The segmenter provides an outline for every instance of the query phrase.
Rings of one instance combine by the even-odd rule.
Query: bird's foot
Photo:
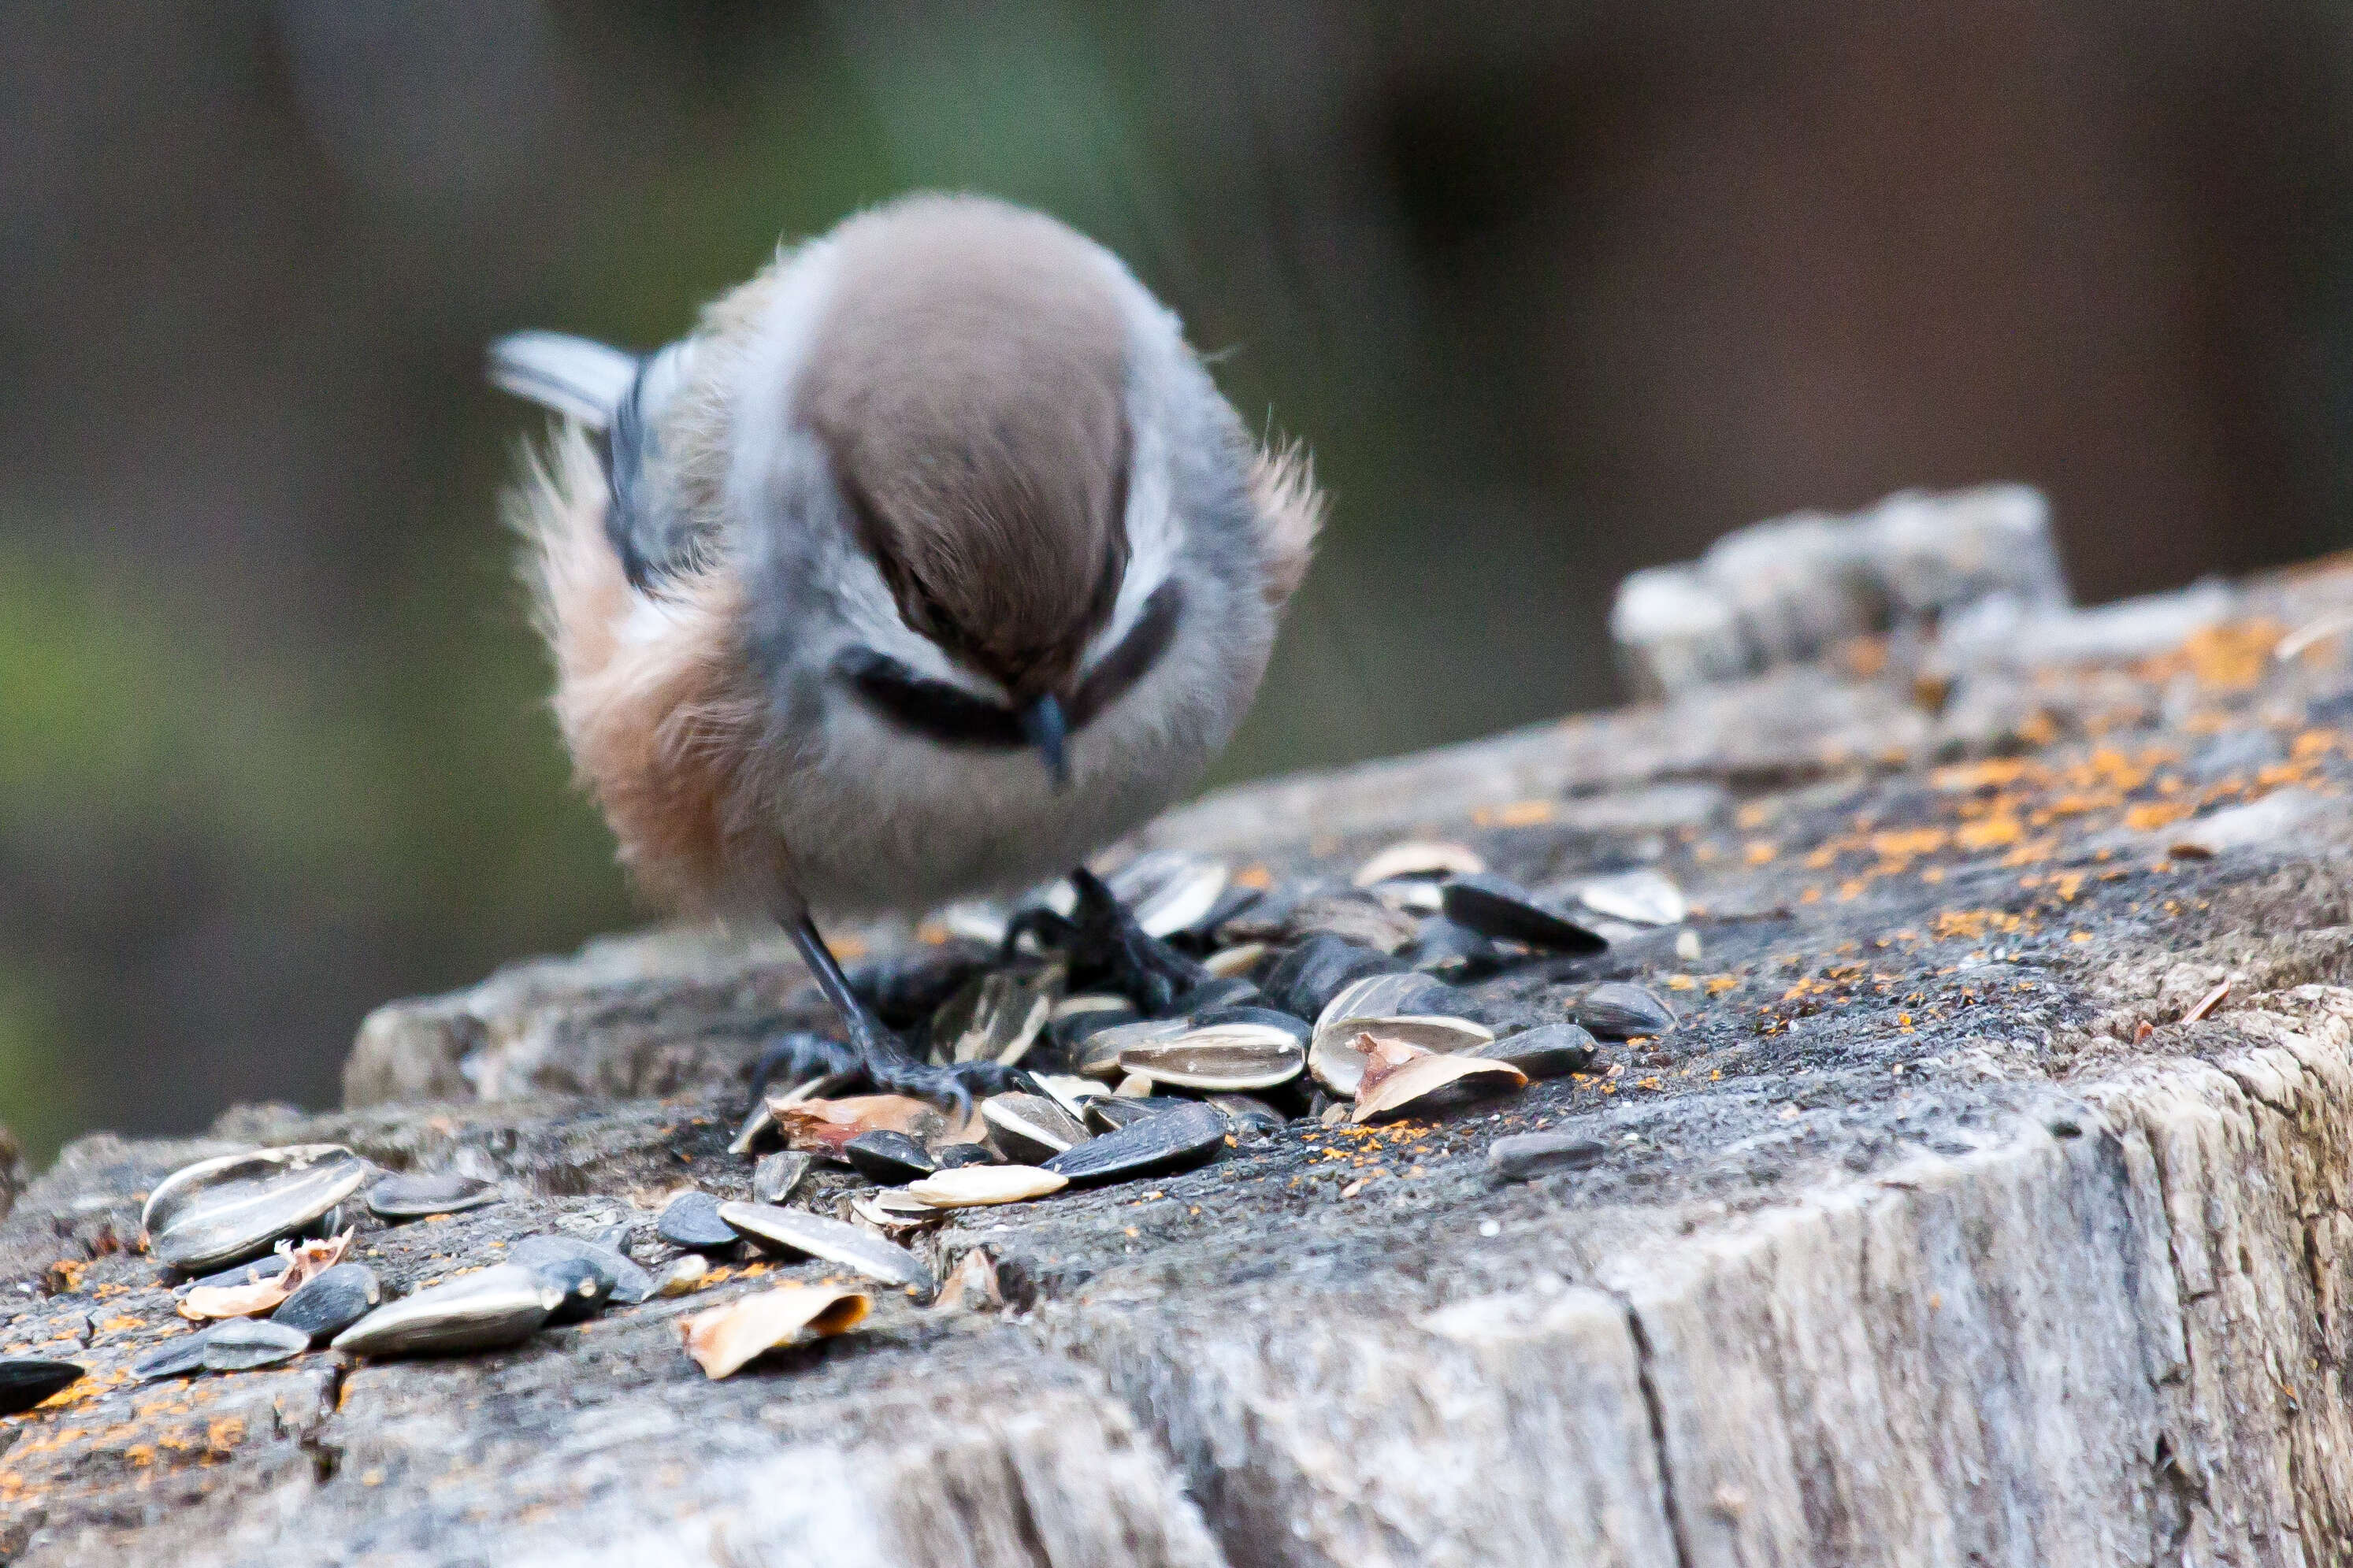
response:
[[[871,1024],[859,1031],[869,1037],[855,1045],[800,1030],[777,1037],[764,1051],[754,1066],[749,1102],[756,1108],[770,1083],[799,1084],[827,1079],[823,1092],[829,1097],[866,1090],[920,1098],[954,1111],[960,1121],[970,1116],[974,1098],[1011,1091],[1044,1092],[1030,1075],[1018,1068],[990,1061],[934,1065],[916,1060],[893,1036]]]
[[[1208,969],[1143,930],[1099,878],[1082,867],[1070,874],[1077,897],[1072,915],[1064,921],[1060,946],[1071,964],[1074,980],[1099,976],[1102,983],[1127,996],[1148,1016],[1166,1016],[1177,998],[1211,978]]]

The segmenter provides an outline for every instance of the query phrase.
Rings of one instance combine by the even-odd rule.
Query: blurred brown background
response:
[[[2311,554],[2348,542],[2345,434],[2353,395],[2353,10],[2296,1],[1374,5],[1357,0],[940,5],[659,0],[211,0],[206,5],[15,4],[0,18],[0,1115],[43,1153],[79,1128],[190,1129],[235,1099],[329,1103],[355,1020],[386,996],[448,985],[633,918],[599,827],[565,789],[493,504],[512,446],[536,421],[478,384],[484,340],[527,324],[652,345],[788,238],[910,186],[975,187],[1043,206],[1111,243],[1183,314],[1244,411],[1312,439],[1339,505],[1330,542],[1225,778],[1391,752],[1610,700],[1602,617],[1616,578],[1776,510],[1858,505],[1893,488],[2018,478],[2052,493],[2079,593],[2095,599]]]

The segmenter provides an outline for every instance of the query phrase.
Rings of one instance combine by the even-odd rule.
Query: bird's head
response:
[[[835,238],[834,285],[817,322],[797,388],[797,417],[821,444],[858,544],[871,559],[905,628],[929,642],[960,679],[937,679],[883,648],[854,645],[838,658],[834,673],[886,721],[945,744],[1035,749],[1059,789],[1067,782],[1070,739],[1141,677],[1165,648],[1178,609],[1173,584],[1162,585],[1113,645],[1103,647],[1130,563],[1126,515],[1133,439],[1126,407],[1126,328],[1103,254],[1060,225],[1032,213],[970,198],[934,198],[890,206],[847,224]]]

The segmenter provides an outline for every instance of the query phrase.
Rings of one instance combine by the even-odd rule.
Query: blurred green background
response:
[[[2353,14],[2339,3],[1696,4],[1007,3],[955,5],[605,0],[10,5],[0,70],[0,1114],[42,1158],[81,1128],[190,1129],[240,1099],[331,1104],[351,1031],[365,1009],[635,919],[600,827],[566,788],[494,500],[529,415],[479,386],[481,344],[528,324],[653,345],[788,239],[911,186],[977,188],[1045,207],[1113,246],[1183,314],[1246,416],[1309,438],[1338,503],[1329,542],[1224,780],[1400,751],[1610,700],[1603,616],[1616,578],[1777,510],[1859,505],[1893,488],[2020,478],[2052,492],[2078,589],[2094,599],[2316,552],[2348,540],[2344,432],[2353,402]]]

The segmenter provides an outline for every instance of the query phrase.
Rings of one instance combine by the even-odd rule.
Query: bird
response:
[[[713,301],[681,340],[643,355],[565,333],[517,331],[491,345],[490,381],[554,416],[508,496],[540,629],[552,650],[557,728],[638,892],[671,915],[776,922],[787,932],[847,1038],[793,1034],[763,1054],[753,1092],[775,1071],[958,1105],[1031,1081],[1010,1067],[923,1062],[855,990],[817,923],[1015,891],[1067,873],[1080,893],[1073,919],[1031,910],[1029,931],[1088,948],[1134,993],[1160,1005],[1204,972],[1137,928],[1084,863],[1190,789],[1230,737],[1258,691],[1284,608],[1303,580],[1328,505],[1302,444],[1254,437],[1186,340],[1181,323],[1111,251],[1050,216],[981,195],[920,193],[855,213]]]

